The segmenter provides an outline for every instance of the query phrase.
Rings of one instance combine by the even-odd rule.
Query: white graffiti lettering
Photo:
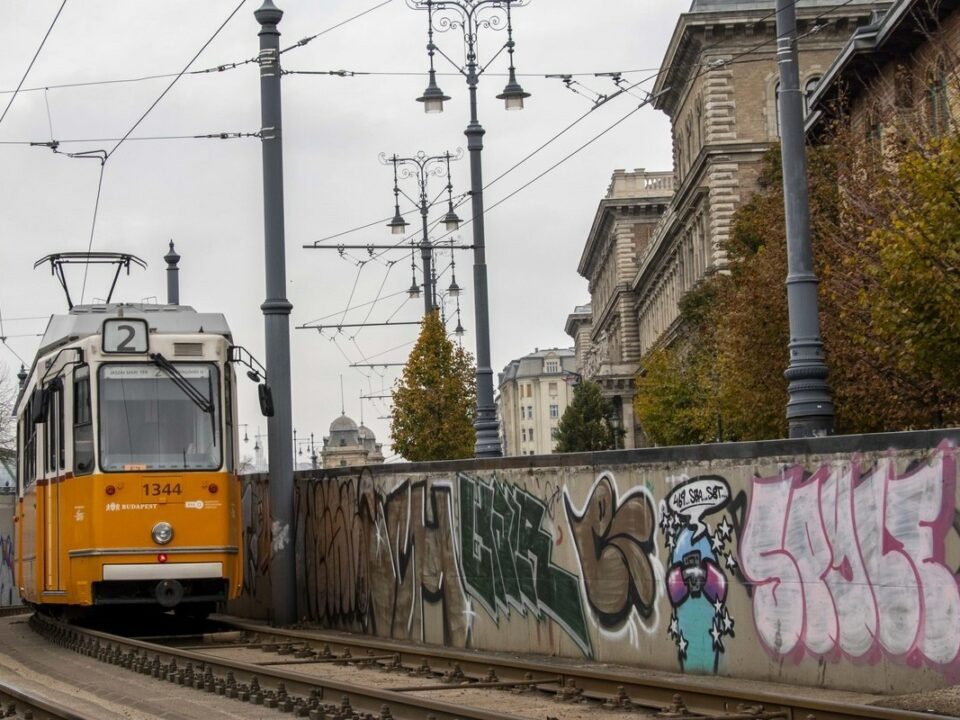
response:
[[[954,449],[945,445],[938,449],[931,460],[899,476],[893,458],[884,459],[863,474],[858,461],[822,466],[809,478],[799,465],[770,478],[755,478],[740,548],[743,575],[754,585],[753,606],[755,623],[761,640],[775,655],[801,657],[805,653],[821,656],[839,651],[851,658],[868,658],[881,654],[902,658],[911,665],[954,663],[960,653],[960,591],[955,574],[944,564],[945,538],[953,517],[956,470]]]

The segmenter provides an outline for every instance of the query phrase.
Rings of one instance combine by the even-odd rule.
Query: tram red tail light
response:
[[[105,489],[105,491],[108,496],[112,496],[116,493],[116,489],[115,486],[111,485],[107,485]]]
[[[164,553],[160,553],[159,555],[158,553],[157,559],[159,563],[163,563],[167,562],[168,558],[168,555]]]
[[[208,486],[208,491],[212,494],[216,494],[218,491],[218,486],[214,483],[210,483]]]

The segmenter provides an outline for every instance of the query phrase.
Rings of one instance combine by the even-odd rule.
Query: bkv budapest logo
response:
[[[728,583],[725,571],[735,572],[737,563],[731,551],[727,551],[726,544],[732,540],[733,527],[725,514],[714,529],[703,518],[721,511],[730,501],[730,489],[725,480],[717,476],[698,476],[685,481],[673,488],[661,504],[660,530],[663,534],[670,561],[666,584],[672,611],[668,632],[676,644],[681,667],[685,670],[716,673],[720,654],[724,652],[723,637],[734,635],[734,623],[726,605]]]

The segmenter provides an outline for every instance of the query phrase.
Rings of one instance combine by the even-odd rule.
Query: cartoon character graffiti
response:
[[[724,570],[736,570],[736,562],[732,552],[725,552],[727,543],[732,539],[733,527],[725,514],[714,532],[704,520],[704,516],[720,512],[727,504],[730,497],[729,485],[719,476],[699,476],[685,481],[673,488],[661,505],[660,527],[671,560],[667,576],[667,593],[673,609],[668,629],[669,634],[676,644],[682,669],[703,672],[717,672],[720,656],[724,651],[723,637],[734,637],[734,622],[726,606],[727,580]]]

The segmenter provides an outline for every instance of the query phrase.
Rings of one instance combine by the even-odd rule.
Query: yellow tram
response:
[[[15,572],[21,597],[28,603],[58,609],[127,605],[172,608],[202,616],[240,593],[242,581],[242,525],[237,442],[236,378],[231,361],[237,357],[224,316],[200,313],[181,305],[104,304],[79,306],[51,318],[17,403],[18,437],[18,500],[15,512]]]

